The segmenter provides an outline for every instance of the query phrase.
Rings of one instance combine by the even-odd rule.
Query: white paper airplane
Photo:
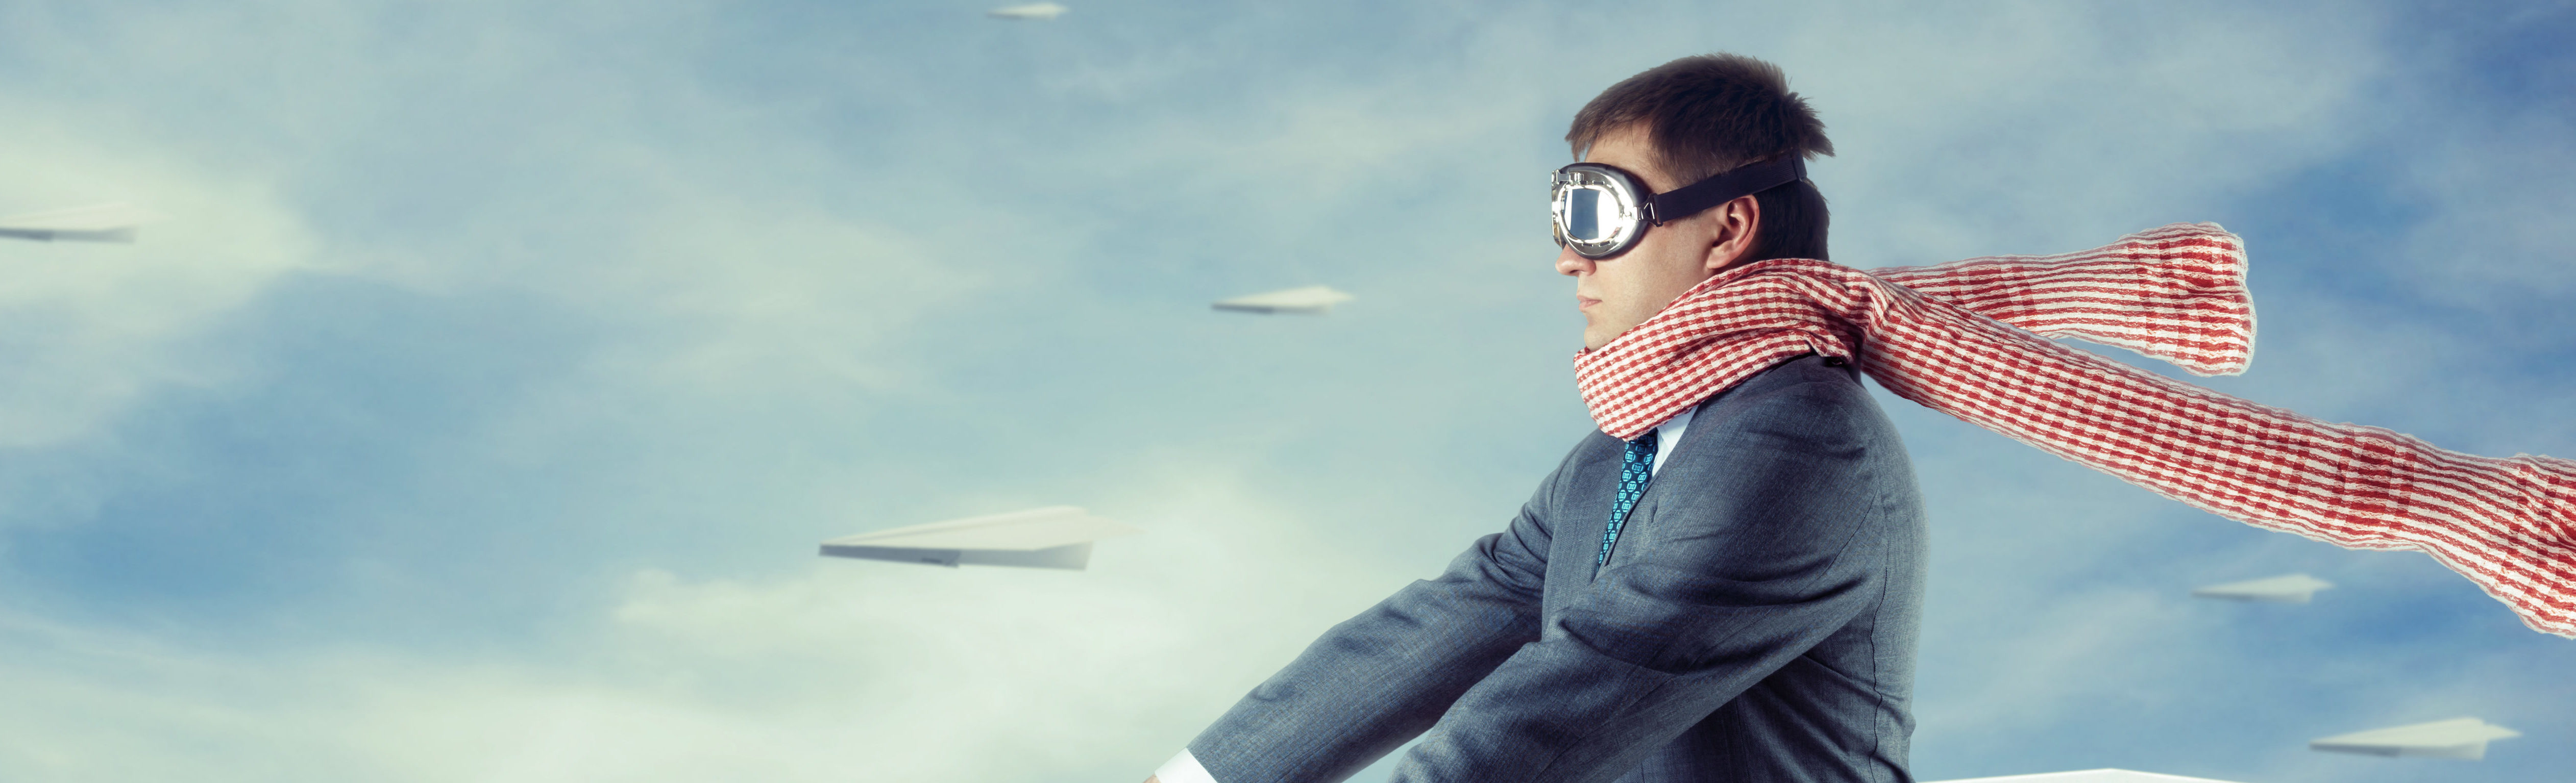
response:
[[[2430,757],[2475,760],[2482,759],[2488,741],[2522,736],[2517,731],[2486,723],[2476,718],[2465,717],[2447,720],[2357,732],[2312,740],[2308,746],[2313,750],[2393,757]]]
[[[1353,295],[1324,286],[1310,286],[1301,288],[1278,290],[1216,301],[1213,305],[1215,310],[1266,313],[1292,313],[1319,314],[1329,311],[1334,304],[1353,299]]]
[[[1057,506],[1000,514],[936,522],[832,539],[821,543],[821,555],[958,567],[964,564],[1085,570],[1094,540],[1143,532],[1136,528],[1089,514],[1079,507]]]
[[[1951,780],[1937,783],[2232,783],[2227,781],[2113,769],[2092,770]]]
[[[1068,11],[1068,7],[1052,2],[1018,5],[994,9],[987,12],[990,17],[1012,19],[1053,19]]]
[[[2243,601],[2258,601],[2296,603],[2308,603],[2316,591],[2332,588],[2333,584],[2302,573],[2201,587],[2192,591],[2192,596]]]
[[[137,226],[153,217],[150,213],[123,203],[110,203],[90,206],[0,217],[0,237],[48,241],[58,240],[129,243],[134,241]]]

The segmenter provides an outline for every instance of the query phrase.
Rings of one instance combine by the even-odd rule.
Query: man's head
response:
[[[1577,113],[1567,138],[1579,160],[1620,167],[1638,176],[1654,193],[1666,192],[1745,165],[1793,155],[1833,154],[1820,121],[1802,99],[1787,91],[1785,77],[1776,66],[1747,57],[1719,54],[1678,59],[1614,84]],[[1585,347],[1598,348],[1657,313],[1683,292],[1725,267],[1772,258],[1826,258],[1827,213],[1820,193],[1802,179],[1653,227],[1627,252],[1601,260],[1586,259],[1570,248],[1560,252],[1556,268],[1577,280],[1579,305],[1586,316]]]

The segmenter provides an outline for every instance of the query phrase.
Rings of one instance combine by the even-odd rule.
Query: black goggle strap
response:
[[[1673,190],[1647,197],[1642,209],[1654,225],[1685,218],[1734,199],[1804,179],[1806,175],[1802,155],[1793,150],[1769,161],[1746,165]]]

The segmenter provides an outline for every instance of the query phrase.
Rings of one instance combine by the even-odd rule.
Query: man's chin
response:
[[[1637,324],[1631,324],[1625,327],[1614,329],[1598,323],[1588,325],[1583,333],[1586,350],[1597,350],[1617,340],[1629,331],[1633,330]]]

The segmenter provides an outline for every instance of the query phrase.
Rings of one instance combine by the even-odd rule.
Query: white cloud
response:
[[[653,568],[629,575],[613,604],[563,630],[548,653],[432,658],[355,644],[259,652],[174,650],[145,636],[15,617],[0,636],[0,682],[12,692],[11,709],[1,712],[0,769],[67,780],[181,776],[196,780],[701,780],[709,776],[793,780],[897,779],[1018,780],[1033,774],[1144,775],[1267,673],[1249,662],[1285,663],[1320,628],[1359,610],[1411,577],[1243,494],[1239,476],[1170,464],[1149,479],[1127,517],[1150,532],[1101,544],[1090,572],[948,569],[832,559],[772,577],[687,579]]]
[[[76,112],[0,96],[13,120],[0,130],[0,212],[32,211],[114,201],[133,202],[165,217],[143,227],[134,245],[0,240],[0,321],[6,322],[8,359],[0,379],[0,448],[31,448],[63,443],[91,433],[162,384],[213,384],[233,373],[225,352],[199,353],[189,340],[232,314],[282,275],[324,268],[313,233],[260,173],[206,164],[147,135],[130,134],[114,123],[86,126]]]
[[[281,274],[308,269],[455,301],[506,291],[600,327],[597,348],[506,402],[386,496],[474,497],[499,520],[441,519],[438,534],[582,574],[567,591],[613,591],[544,638],[481,637],[475,652],[387,649],[322,627],[257,653],[171,649],[187,632],[26,631],[0,645],[0,690],[25,696],[0,744],[0,769],[69,778],[664,779],[1140,774],[1323,629],[1437,565],[1497,522],[1581,424],[1562,374],[1572,326],[1533,205],[1536,173],[1561,162],[1562,116],[1609,82],[1674,55],[1729,48],[1778,59],[1822,110],[1845,154],[1818,167],[1838,213],[1840,259],[1861,266],[2076,248],[2167,220],[2195,220],[2283,174],[2339,158],[2381,133],[2373,81],[2408,78],[2372,12],[2206,8],[2173,14],[2094,7],[1708,9],[1681,3],[1605,11],[1517,8],[1286,10],[1179,34],[1103,10],[1007,68],[817,20],[755,53],[709,50],[752,35],[686,6],[640,20],[579,6],[557,17],[476,7],[442,16],[266,5],[316,36],[267,39],[213,16],[151,16],[103,44],[74,30],[36,51],[61,86],[133,66],[238,106],[178,140],[0,128],[1,161],[24,148],[69,196],[180,193],[154,207],[226,220],[153,227],[135,248],[34,247],[161,256],[0,290],[8,317],[67,319],[6,357],[62,364],[60,388],[0,392],[0,420],[57,442],[97,427],[152,384],[222,376],[220,357],[168,355]],[[2120,569],[2224,570],[2274,561],[2275,534],[2203,534],[2219,524],[1990,435],[1902,414],[1948,542],[1928,652],[1921,753],[2076,720],[2104,701],[2158,710],[2158,684],[2228,665],[2226,640],[2176,640],[2173,658],[2139,657],[2162,629],[2208,629],[2176,596]],[[722,568],[720,553],[804,547],[817,519],[965,514],[1023,503],[1080,502],[1155,530],[1104,545],[1092,573],[957,571],[843,562]],[[2267,343],[2264,367],[2299,368],[2262,401],[2359,409],[2408,395],[2444,369],[2376,370],[2413,353],[2456,353],[2476,341],[2335,300],[2310,338]],[[1203,321],[1203,296],[1321,281],[1363,296],[1327,321]],[[2545,261],[2555,225],[2509,210],[2435,221]],[[2545,262],[2463,269],[2461,302],[2505,286],[2554,291]],[[2525,147],[2464,148],[2443,193],[2473,194]],[[572,602],[477,585],[454,585],[456,601]],[[334,524],[435,513],[377,504]],[[593,556],[596,532],[647,543]],[[435,576],[500,581],[469,563]],[[349,559],[431,569],[373,550]],[[248,160],[238,172],[171,161]],[[2504,689],[2502,678],[2427,688]],[[2548,192],[2513,193],[2545,215]]]

